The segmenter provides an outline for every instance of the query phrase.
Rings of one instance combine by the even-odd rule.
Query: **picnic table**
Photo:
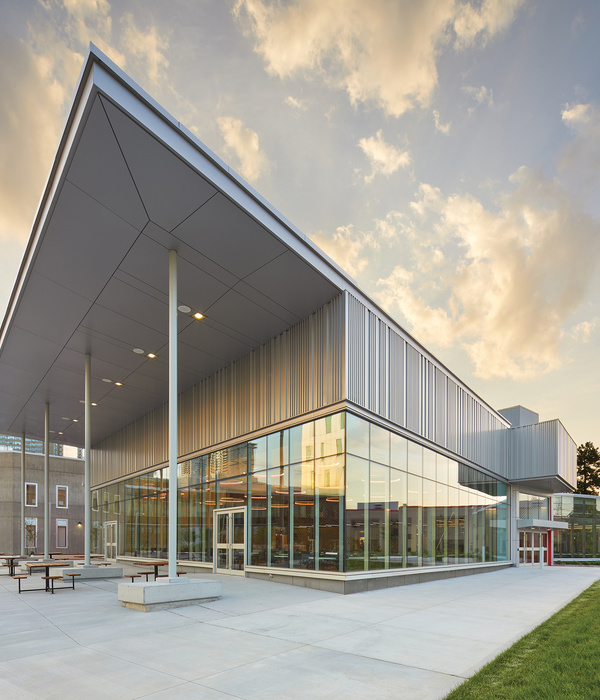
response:
[[[66,562],[62,562],[54,561],[50,562],[46,561],[42,562],[38,561],[33,561],[31,562],[24,562],[25,566],[29,568],[30,574],[32,569],[38,567],[45,568],[46,583],[45,584],[45,590],[48,591],[52,588],[48,578],[50,575],[49,569],[53,567],[66,567],[70,565]]]
[[[140,561],[130,562],[134,565],[139,566],[154,566],[154,579],[158,578],[158,570],[160,566],[167,566],[170,562],[167,560],[138,560]]]
[[[0,557],[5,560],[7,565],[9,569],[9,575],[14,576],[15,574],[15,568],[17,564],[18,560],[24,559],[25,557],[18,555],[6,555],[4,554]]]

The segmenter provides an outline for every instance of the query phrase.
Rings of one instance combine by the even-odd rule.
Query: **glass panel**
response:
[[[405,543],[407,510],[407,473],[393,469],[390,472],[390,512],[389,517],[390,521],[389,525],[390,533],[390,554],[389,559],[391,568],[399,568],[405,565],[404,558],[406,547]]]
[[[254,473],[251,478],[250,483],[250,523],[249,527],[250,541],[250,561],[252,565],[267,566],[268,523],[269,518],[268,513],[268,496],[267,473],[264,471]]]
[[[368,499],[369,461],[348,455],[346,463],[346,571],[363,570],[367,568],[365,539],[366,535],[365,508]]]
[[[344,451],[345,433],[345,415],[343,412],[316,420],[314,424],[315,428],[315,448],[317,457],[325,457],[330,455],[339,454]]]
[[[218,498],[218,485],[215,481],[204,485],[202,493],[202,522],[201,526],[202,548],[201,561],[208,562],[213,562],[213,513],[215,509]]]
[[[266,461],[267,440],[265,436],[257,439],[253,440],[248,443],[248,463],[251,471],[257,471],[266,469],[267,465]]]
[[[289,437],[290,463],[297,463],[312,460],[314,456],[314,422],[307,423],[289,429]]]
[[[422,566],[422,479],[409,473],[408,477],[407,498],[407,567]]]
[[[241,476],[219,481],[219,505],[223,508],[229,508],[242,506],[246,504],[247,481],[245,475],[239,475]]]
[[[289,464],[289,437],[287,429],[267,436],[267,445],[268,467],[277,467]]]
[[[244,549],[235,548],[231,550],[232,558],[232,570],[243,571],[244,569]]]
[[[423,472],[423,450],[422,446],[408,440],[408,447],[407,451],[408,463],[407,468],[409,472],[415,475],[421,476]]]
[[[407,470],[407,441],[404,437],[391,433],[391,465],[396,468],[405,471]]]
[[[31,506],[37,506],[37,484],[27,483],[26,486],[26,505]]]
[[[233,543],[238,544],[243,544],[245,540],[245,530],[244,526],[245,522],[245,517],[244,513],[241,512],[233,514]]]
[[[423,566],[430,566],[435,565],[435,527],[436,505],[436,483],[427,479],[422,479],[422,504],[423,508],[422,513],[422,562]]]
[[[67,486],[57,486],[57,507],[63,508],[67,508]]]
[[[290,564],[289,537],[289,507],[289,467],[279,467],[268,471],[268,483],[270,490],[270,522],[271,562],[272,566],[288,568]]]
[[[390,432],[376,425],[371,424],[370,429],[370,460],[386,465],[390,465]]]
[[[319,511],[319,543],[318,547],[319,555],[319,570],[342,570],[342,545],[341,541],[344,505],[344,462],[343,455],[336,455],[331,457],[315,461],[316,498],[318,498]]]
[[[293,567],[303,569],[315,569],[315,486],[314,461],[308,461],[301,464],[293,465],[293,491],[294,505],[293,528]]]
[[[229,539],[229,514],[218,514],[217,517],[218,524],[217,525],[217,539],[218,543],[223,544],[227,544]]]
[[[222,569],[228,569],[227,561],[227,557],[228,551],[226,548],[219,548],[217,551],[217,568]]]
[[[390,468],[371,461],[370,468],[369,517],[369,569],[376,569],[389,568],[389,523],[390,505],[389,484]]]
[[[428,479],[435,480],[436,478],[436,453],[426,448],[423,448],[423,476]]]
[[[346,413],[346,448],[347,452],[368,459],[369,457],[369,423],[366,421],[350,413]]]

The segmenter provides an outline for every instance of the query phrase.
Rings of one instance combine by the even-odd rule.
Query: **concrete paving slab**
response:
[[[600,570],[589,567],[558,567],[544,570],[522,568],[344,596],[323,591],[237,577],[215,576],[223,585],[223,598],[211,603],[144,615],[121,607],[116,595],[119,579],[86,582],[52,596],[44,592],[17,595],[17,583],[7,577],[0,580],[0,611],[4,624],[0,641],[0,697],[45,698],[64,697],[66,687],[91,700],[98,698],[202,698],[207,700],[271,698],[330,698],[333,694],[351,697],[437,700],[510,644],[575,597],[600,576]]]
[[[333,697],[360,698],[364,700],[380,700],[406,698],[413,700],[424,700],[442,697],[463,679],[367,658],[358,658],[353,655],[311,647],[303,647],[281,655],[203,679],[201,685],[224,691],[237,698],[248,700],[307,700],[329,700]]]

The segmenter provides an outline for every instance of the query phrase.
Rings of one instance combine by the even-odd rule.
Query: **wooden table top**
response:
[[[57,561],[47,562],[34,561],[32,562],[24,562],[25,566],[30,568],[35,567],[54,567],[58,566],[63,567],[68,566],[68,562],[55,562]]]

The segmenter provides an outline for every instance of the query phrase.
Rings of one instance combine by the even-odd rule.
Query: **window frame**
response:
[[[25,505],[29,507],[38,507],[38,484],[34,482],[25,482]],[[28,486],[33,486],[35,490],[35,503],[28,503]]]
[[[55,529],[56,549],[68,549],[68,518],[56,518],[55,525]],[[61,546],[59,543],[59,527],[65,527],[65,544]]]
[[[64,485],[56,485],[55,493],[56,497],[56,508],[61,509],[68,509],[68,486]],[[65,504],[67,504],[63,506],[59,505],[59,501],[58,490],[60,489],[65,489]]]

